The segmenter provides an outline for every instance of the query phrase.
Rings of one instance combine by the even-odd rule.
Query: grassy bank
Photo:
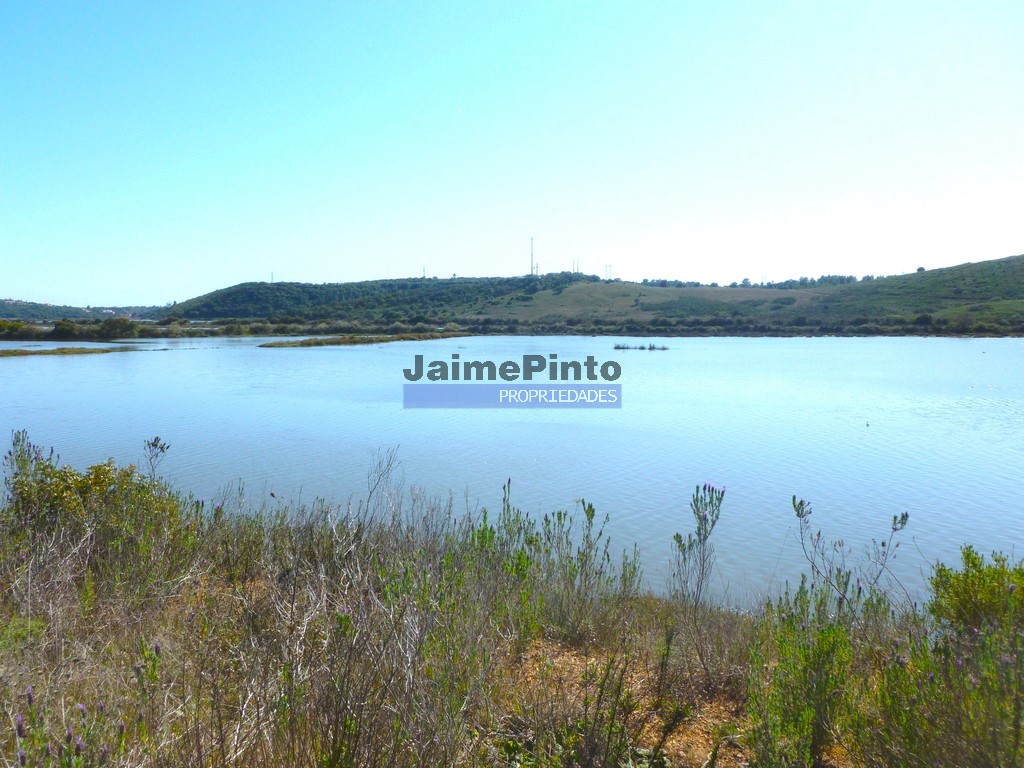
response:
[[[958,569],[936,568],[927,606],[904,605],[886,585],[887,562],[907,519],[894,519],[891,534],[859,568],[810,530],[810,505],[793,499],[808,557],[808,579],[751,615],[709,602],[715,523],[728,510],[722,490],[696,488],[676,536],[674,580],[666,596],[643,592],[640,561],[607,540],[599,513],[584,502],[581,513],[528,518],[515,508],[508,491],[500,511],[466,513],[441,500],[401,492],[390,483],[392,456],[381,455],[364,501],[341,506],[250,508],[242,497],[216,505],[182,495],[159,480],[157,467],[167,447],[157,438],[146,443],[144,469],[103,464],[81,471],[66,467],[18,433],[7,456],[6,494],[0,514],[0,698],[8,721],[0,735],[1,765],[306,766],[662,766],[671,765],[850,766],[1013,765],[1022,762],[1024,567],[1009,560],[985,560],[968,549]]]
[[[470,335],[465,333],[438,331],[434,332],[414,332],[395,334],[381,334],[359,335],[352,334],[343,336],[317,337],[295,340],[266,342],[258,346],[268,348],[282,348],[361,345],[386,343],[400,341],[418,341],[450,338]]]
[[[115,352],[120,352],[135,351],[134,347],[98,348],[72,347],[59,347],[50,349],[0,349],[0,357],[15,357],[45,355],[66,355],[99,354]]]

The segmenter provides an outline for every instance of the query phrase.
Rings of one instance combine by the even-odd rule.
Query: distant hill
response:
[[[480,278],[416,278],[328,284],[246,282],[161,309],[161,313],[187,319],[254,318],[285,318],[306,320],[352,318],[376,322],[391,322],[395,321],[433,323],[471,315],[490,301],[527,297],[539,292],[561,293],[568,286],[576,283],[599,282],[599,277],[565,272],[536,276]]]
[[[11,299],[0,299],[0,319],[50,321],[64,318],[76,320],[85,319],[103,319],[109,317],[130,314],[132,310],[140,310],[144,308],[116,308],[108,307],[84,308],[69,306],[30,302]]]
[[[204,321],[212,333],[298,333],[325,334],[433,332],[440,328],[487,334],[752,335],[958,335],[1024,335],[1024,255],[890,277],[823,276],[767,285],[738,284],[722,287],[655,279],[641,283],[602,280],[596,276],[565,272],[531,276],[479,278],[417,278],[324,284],[251,282],[229,287],[166,307],[77,308],[8,300],[0,301],[0,318],[44,322],[64,318],[88,321],[79,331],[87,336],[97,323],[116,314],[159,320],[151,329],[139,325],[139,334],[197,334],[201,330],[188,321]]]
[[[262,320],[273,323],[330,323],[332,332],[395,332],[449,325],[480,333],[601,333],[685,335],[770,334],[1024,334],[1024,255],[891,277],[859,280],[833,276],[762,287],[757,285],[716,287],[655,281],[637,284],[572,273],[504,278],[419,278],[335,284],[244,283],[157,310],[156,315],[199,320]]]

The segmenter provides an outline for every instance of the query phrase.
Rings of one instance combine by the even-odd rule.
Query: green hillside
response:
[[[891,277],[856,280],[851,277],[825,277],[766,287],[675,285],[662,281],[639,283],[608,281],[574,272],[507,278],[420,278],[336,284],[244,283],[158,310],[161,315],[193,320],[313,324],[325,332],[402,332],[447,326],[478,333],[603,333],[680,335],[761,334],[1024,334],[1024,255]]]
[[[539,292],[562,292],[569,284],[599,280],[595,277],[568,273],[559,273],[532,277],[488,278],[415,278],[327,284],[281,283],[244,283],[195,298],[161,310],[164,316],[171,314],[185,319],[264,318],[285,317],[306,320],[356,318],[371,322],[391,322],[396,321],[434,323],[470,314],[488,301],[519,296],[524,297]]]
[[[632,283],[567,272],[533,276],[477,278],[416,278],[328,284],[250,282],[226,288],[167,307],[76,308],[0,300],[0,337],[13,338],[28,334],[48,338],[108,338],[105,327],[115,314],[146,318],[159,323],[136,323],[127,335],[292,334],[325,335],[431,333],[441,330],[485,334],[745,335],[1024,335],[1024,255],[891,277],[857,279],[851,276],[823,276],[763,285],[735,284],[725,287],[661,280]],[[58,317],[76,321],[46,330]],[[44,325],[25,329],[11,319]]]
[[[123,315],[129,313],[129,308],[87,308],[22,301],[11,299],[0,299],[0,319],[35,321],[33,320],[48,321],[64,318],[71,319],[101,319],[117,315]]]

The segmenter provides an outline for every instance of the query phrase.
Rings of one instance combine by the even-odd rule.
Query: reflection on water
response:
[[[477,337],[359,347],[260,350],[253,339],[146,340],[134,354],[0,358],[0,429],[27,429],[34,443],[54,446],[66,462],[82,467],[112,457],[121,462],[141,462],[143,441],[157,434],[172,446],[161,469],[176,484],[208,499],[243,484],[248,498],[345,499],[363,496],[375,451],[397,447],[404,483],[440,496],[455,495],[457,508],[499,507],[503,482],[511,478],[514,504],[531,513],[577,508],[582,497],[610,516],[615,545],[639,544],[652,586],[663,584],[672,534],[691,526],[688,503],[695,485],[709,481],[728,489],[716,537],[721,581],[737,601],[798,575],[802,567],[792,506],[793,494],[813,503],[812,522],[859,550],[869,539],[886,535],[893,514],[911,512],[899,559],[901,578],[917,586],[935,559],[953,560],[962,541],[1024,554],[1024,507],[1019,490],[1024,460],[1024,343],[1015,339],[667,339],[668,351],[613,350],[615,343],[646,343],[647,339],[551,337]],[[560,360],[613,359],[622,365],[622,410],[402,410],[402,372],[419,353],[427,359],[448,359],[457,351],[463,359],[520,360],[524,354],[557,354]]]

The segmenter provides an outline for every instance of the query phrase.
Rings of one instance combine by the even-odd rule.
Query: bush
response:
[[[990,564],[969,545],[961,549],[962,569],[956,571],[940,563],[936,566],[930,581],[934,595],[927,608],[935,618],[959,634],[989,628],[1024,630],[1024,562],[1010,563],[1005,555],[994,553]]]
[[[584,645],[594,641],[606,641],[619,635],[611,617],[620,614],[638,594],[642,576],[636,551],[631,555],[624,551],[619,566],[614,563],[610,551],[610,540],[604,532],[607,516],[597,525],[595,507],[583,501],[583,521],[578,528],[574,518],[563,510],[544,517],[536,537],[537,591],[542,603],[544,621],[549,632],[559,639],[574,645]]]
[[[828,588],[808,585],[804,579],[792,597],[788,592],[773,605],[769,604],[757,624],[751,650],[749,694],[749,707],[752,723],[751,741],[757,765],[766,767],[809,768],[818,764],[830,746],[839,741],[839,736],[850,715],[853,697],[848,686],[852,657],[850,626],[837,617],[835,598]]]
[[[1024,644],[1019,593],[1023,566],[997,554],[990,565],[970,547],[963,547],[960,572],[938,563],[931,581],[934,593],[920,627],[894,642],[881,669],[874,704],[862,722],[858,741],[863,759],[870,765],[901,766],[963,765],[994,767],[1024,764]],[[924,619],[932,618],[930,630]]]
[[[66,465],[61,466],[51,450],[48,456],[30,443],[25,432],[17,432],[8,455],[7,500],[0,514],[0,535],[8,552],[19,552],[21,560],[43,570],[59,568],[78,582],[88,601],[98,588],[104,593],[137,599],[159,595],[183,570],[202,533],[201,505],[171,491],[153,477],[142,476],[133,465],[117,468],[112,460],[80,472]],[[70,560],[64,554],[75,554]]]

